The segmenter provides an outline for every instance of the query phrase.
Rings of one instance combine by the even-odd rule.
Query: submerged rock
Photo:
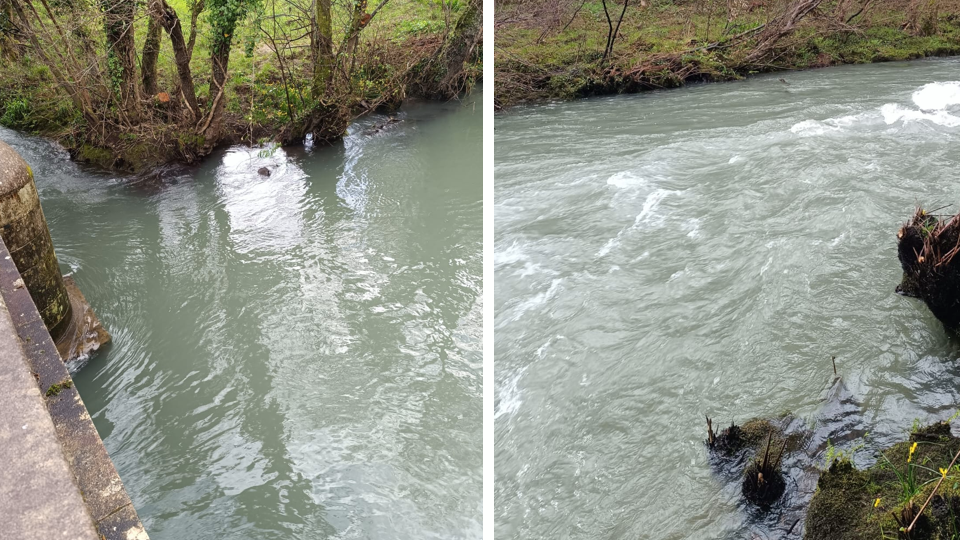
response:
[[[271,171],[266,167],[262,167],[258,170],[258,174],[262,176],[268,177],[271,175]]]

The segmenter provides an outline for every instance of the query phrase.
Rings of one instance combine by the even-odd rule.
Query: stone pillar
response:
[[[61,273],[47,225],[41,208],[32,170],[17,152],[0,140],[0,236],[5,244],[52,338],[56,342],[64,335],[71,321],[71,302]]]

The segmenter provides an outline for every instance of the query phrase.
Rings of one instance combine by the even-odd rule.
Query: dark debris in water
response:
[[[174,163],[157,167],[133,177],[126,181],[126,185],[130,185],[151,195],[162,191],[170,186],[179,184],[183,180],[192,176],[197,171],[195,166]]]

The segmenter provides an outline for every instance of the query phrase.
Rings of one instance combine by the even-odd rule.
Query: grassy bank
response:
[[[960,537],[960,467],[951,464],[960,446],[960,439],[952,436],[949,423],[938,423],[928,427],[913,429],[907,440],[883,451],[874,465],[866,470],[857,470],[843,456],[833,461],[819,479],[817,490],[810,504],[804,538],[808,540],[832,540],[836,539],[865,540],[908,538],[917,539],[952,540]]]
[[[521,103],[678,87],[690,82],[735,80],[754,73],[815,68],[833,65],[878,62],[960,54],[960,0],[925,2],[917,9],[912,9],[910,1],[824,1],[759,58],[753,57],[765,32],[792,2],[773,0],[745,2],[651,0],[645,8],[636,0],[628,5],[610,56],[603,60],[609,29],[602,1],[570,2],[554,0],[534,5],[505,2],[497,14],[495,62],[495,101],[500,109]],[[607,8],[615,25],[624,4],[607,1]]]

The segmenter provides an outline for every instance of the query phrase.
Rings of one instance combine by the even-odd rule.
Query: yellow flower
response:
[[[910,448],[907,463],[909,463],[912,461],[912,457],[917,447],[917,443],[915,441]]]
[[[946,477],[948,472],[948,469],[943,468],[939,468],[940,471],[943,477]]]
[[[879,505],[881,501],[881,499],[879,498],[877,498],[874,505],[874,508],[877,508]]]

